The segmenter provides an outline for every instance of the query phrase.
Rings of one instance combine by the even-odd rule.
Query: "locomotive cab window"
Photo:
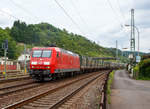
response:
[[[51,50],[43,50],[42,57],[51,57]]]
[[[42,51],[43,50],[34,50],[32,56],[33,57],[41,57]]]
[[[51,57],[51,50],[34,50],[32,56],[33,57]]]

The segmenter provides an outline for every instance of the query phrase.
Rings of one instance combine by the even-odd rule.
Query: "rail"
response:
[[[96,77],[86,83],[80,87],[76,90],[71,93],[58,102],[51,107],[50,109],[57,109],[59,107],[65,102],[77,93],[85,87],[96,79],[100,77],[101,76],[103,75],[100,75]]]
[[[35,96],[31,97],[21,101],[8,106],[2,109],[12,109],[21,107],[27,104],[35,101],[41,98],[53,93],[62,89],[73,84],[77,82],[85,79],[91,77],[91,75],[89,75],[87,76],[82,78],[78,80],[75,80],[66,84],[50,90],[44,93],[39,94]],[[53,109],[59,106],[63,103],[69,98],[71,97],[82,89],[87,85],[93,81],[97,78],[103,75],[104,75],[104,73],[100,73],[99,75],[95,77],[91,80],[86,83],[76,90],[71,93],[65,97],[60,101],[54,104],[51,108]]]
[[[26,90],[37,87],[41,86],[43,84],[39,84],[32,82],[28,83],[27,83],[13,86],[1,88],[0,89],[1,93],[0,91],[0,96],[8,96],[6,95],[10,94],[22,91]]]

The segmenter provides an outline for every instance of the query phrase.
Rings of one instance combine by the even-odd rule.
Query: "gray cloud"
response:
[[[150,1],[148,0],[135,0],[137,1],[133,0],[133,5],[135,9],[148,10],[150,9]]]

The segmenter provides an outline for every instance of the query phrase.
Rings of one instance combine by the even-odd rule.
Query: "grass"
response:
[[[148,77],[140,77],[136,78],[136,80],[150,80],[150,78]]]
[[[114,75],[114,71],[113,71],[109,74],[109,78],[107,84],[107,101],[109,105],[111,102],[110,98],[111,94],[111,86],[113,81]]]

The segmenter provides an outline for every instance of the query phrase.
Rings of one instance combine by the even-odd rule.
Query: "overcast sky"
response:
[[[130,24],[130,12],[131,8],[135,8],[135,25],[139,28],[140,34],[140,51],[146,52],[150,52],[150,15],[150,0],[56,0],[65,10],[73,20],[74,24],[70,19],[58,5],[54,0],[1,0],[0,7],[0,27],[4,28],[9,26],[10,27],[12,26],[14,21],[18,19],[24,21],[28,24],[34,24],[42,22],[46,22],[51,24],[59,28],[64,28],[70,32],[83,35],[89,39],[96,42],[105,47],[115,47],[115,41],[118,40],[118,44],[119,48],[130,48],[130,28],[120,25]],[[136,51],[137,49],[137,40],[136,41]],[[137,34],[135,34],[136,38],[137,39]]]

